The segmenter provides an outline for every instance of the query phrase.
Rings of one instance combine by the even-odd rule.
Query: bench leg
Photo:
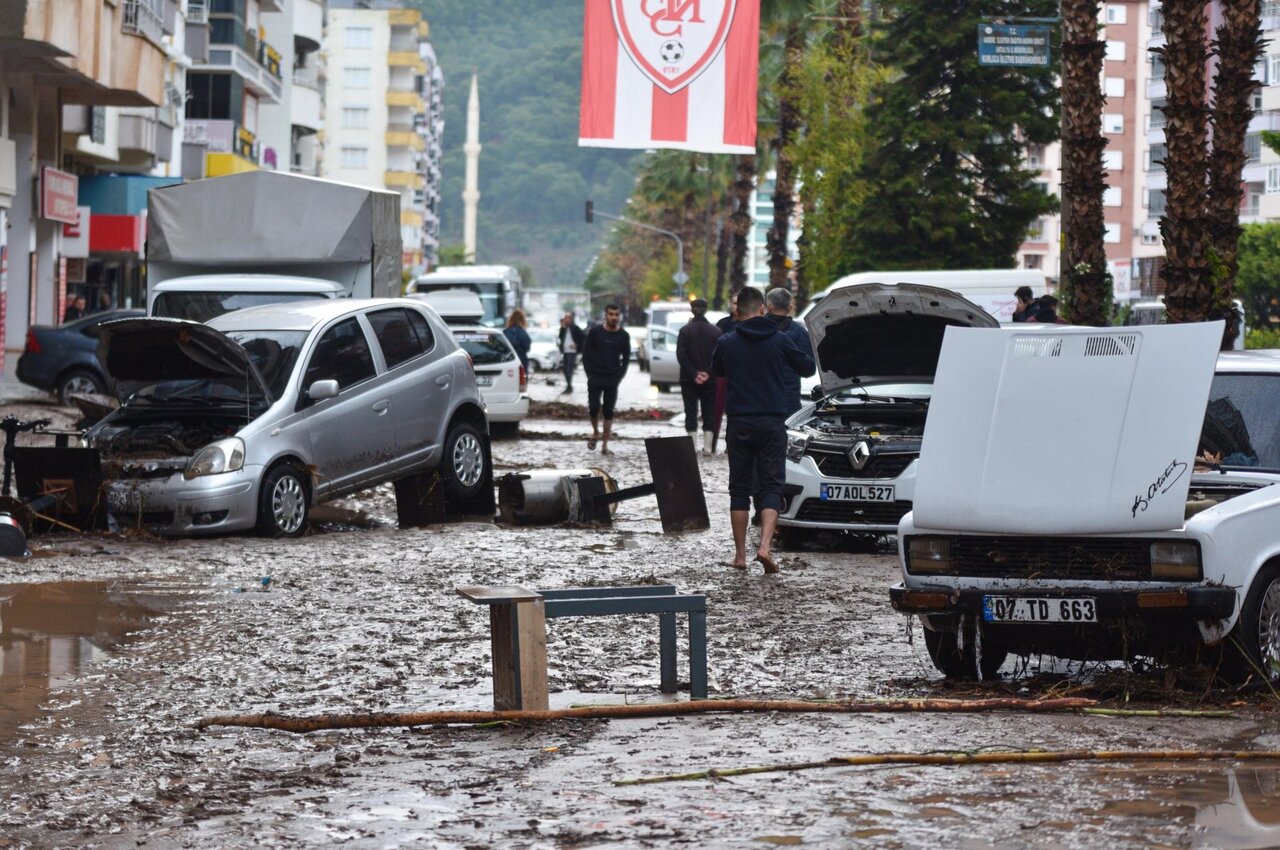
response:
[[[546,662],[546,640],[544,604],[542,600],[511,604],[495,604],[490,606],[494,704],[495,710],[544,710],[548,709]]]
[[[519,678],[517,634],[515,627],[515,606],[509,603],[490,605],[491,648],[494,710],[514,710],[519,708]]]
[[[690,665],[690,691],[691,699],[702,700],[707,698],[707,660],[706,637],[706,611],[691,611],[689,615]]]
[[[676,616],[674,612],[667,612],[659,615],[660,621],[661,692],[667,694],[673,694],[677,692],[677,673]]]

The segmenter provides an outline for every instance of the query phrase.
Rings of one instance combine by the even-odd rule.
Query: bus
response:
[[[435,291],[454,289],[470,290],[480,297],[484,312],[479,324],[493,327],[503,327],[509,314],[522,303],[522,280],[519,272],[515,267],[502,265],[488,266],[442,266],[429,273],[417,277],[411,285],[407,294],[422,294]]]

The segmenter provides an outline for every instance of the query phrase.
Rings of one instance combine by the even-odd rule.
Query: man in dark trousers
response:
[[[714,452],[716,383],[711,376],[711,358],[722,332],[706,318],[707,302],[699,297],[691,303],[693,318],[680,329],[677,338],[676,354],[680,367],[680,382],[685,414],[685,428],[692,440],[698,429],[698,413],[701,406],[703,429],[703,455],[710,455]]]
[[[761,519],[761,539],[755,560],[763,565],[766,573],[779,572],[770,550],[785,485],[786,421],[788,408],[786,378],[788,371],[806,377],[815,373],[815,361],[811,351],[801,351],[789,336],[780,332],[777,324],[765,315],[764,298],[759,290],[749,287],[740,290],[737,301],[738,323],[733,331],[721,337],[712,358],[712,374],[727,377],[727,413],[726,446],[729,459],[729,483],[731,522],[735,547],[734,569],[746,569],[746,539],[753,489]]]
[[[812,344],[808,333],[803,324],[790,317],[793,302],[791,293],[786,289],[778,287],[769,291],[766,296],[767,315],[778,327],[779,331],[790,338],[801,351],[812,356]],[[800,375],[794,372],[786,372],[785,382],[788,406],[787,417],[800,409],[802,405],[800,390]]]
[[[566,381],[566,386],[561,395],[572,394],[572,379],[576,367],[578,354],[583,346],[585,338],[585,332],[575,324],[573,312],[566,312],[562,317],[559,335],[559,347],[563,356],[562,368]]]
[[[610,304],[605,307],[605,322],[601,325],[593,326],[586,335],[582,350],[582,362],[587,377],[588,407],[594,434],[588,441],[588,450],[594,450],[597,440],[601,440],[601,455],[611,455],[608,445],[611,433],[618,387],[628,368],[631,346],[629,334],[621,328],[621,311],[617,305]],[[602,412],[604,421],[602,438],[598,422]]]

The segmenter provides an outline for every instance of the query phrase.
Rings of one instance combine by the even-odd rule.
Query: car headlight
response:
[[[789,432],[787,436],[787,446],[786,455],[788,460],[798,463],[803,456],[807,447],[809,440],[808,436],[797,432]]]
[[[1199,580],[1201,576],[1200,550],[1197,544],[1189,542],[1157,542],[1150,545],[1151,578],[1156,579]]]
[[[951,570],[950,541],[945,537],[915,536],[908,539],[907,550],[907,571],[913,574],[932,573],[944,573]]]
[[[202,448],[191,459],[184,472],[184,478],[190,480],[200,476],[216,474],[238,470],[243,468],[245,452],[244,442],[239,438],[234,437],[217,441]]]

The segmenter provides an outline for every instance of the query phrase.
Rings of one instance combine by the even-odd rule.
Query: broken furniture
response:
[[[604,616],[646,614],[658,614],[661,667],[660,690],[668,695],[677,691],[676,654],[676,614],[688,613],[689,623],[690,698],[704,700],[707,696],[706,644],[706,601],[703,595],[679,594],[672,585],[576,588],[536,591],[517,586],[466,586],[455,589],[464,598],[490,607],[494,700],[495,710],[547,710],[547,692],[545,619],[573,616]]]
[[[100,458],[95,450],[68,447],[69,438],[80,432],[49,430],[49,420],[20,421],[11,415],[0,421],[0,429],[5,435],[3,455],[3,483],[0,489],[0,556],[21,556],[26,555],[26,540],[39,520],[46,520],[44,512],[55,514],[52,524],[60,524],[82,529],[93,526],[100,515],[98,500],[101,483]],[[16,436],[23,431],[55,436],[55,446],[16,447]],[[16,478],[19,499],[11,497],[11,486]]]
[[[616,503],[650,495],[656,495],[664,533],[710,529],[709,521],[697,457],[692,441],[686,436],[644,439],[653,483],[617,490],[612,479],[599,470],[535,470],[503,476],[499,482],[499,507],[504,521],[517,524],[543,524],[569,521],[610,524]]]

